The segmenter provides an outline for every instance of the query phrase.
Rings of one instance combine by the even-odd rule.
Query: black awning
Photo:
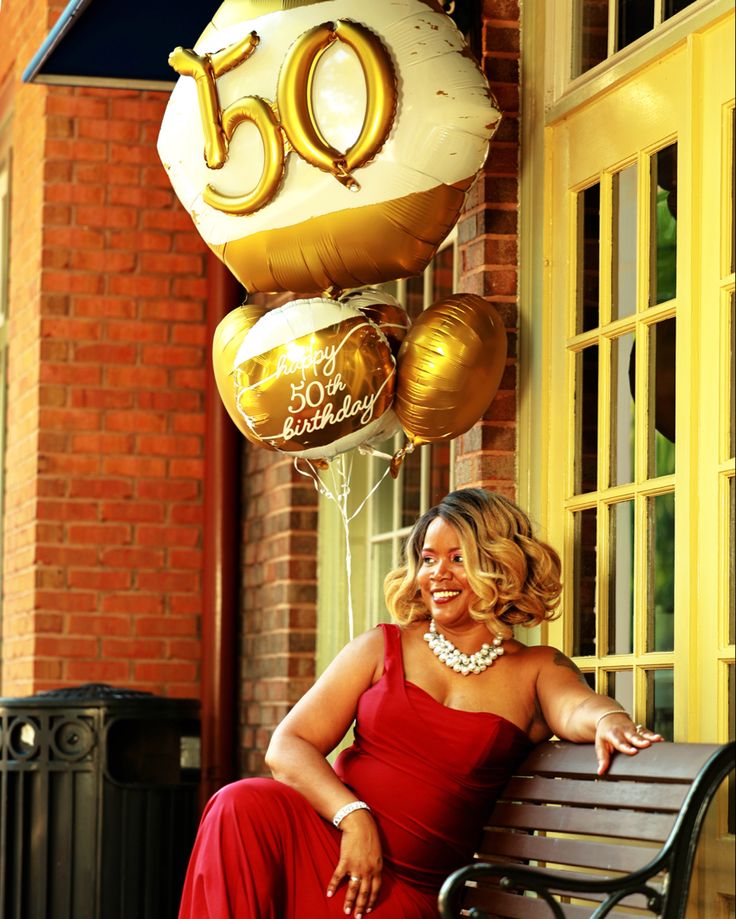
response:
[[[139,3],[128,0],[71,0],[23,74],[23,82],[147,89],[172,89],[178,77],[168,65],[168,55],[177,46],[192,48],[223,0],[145,0]],[[452,16],[474,46],[472,33],[481,27],[480,0],[463,0]]]
[[[177,45],[192,48],[223,0],[149,0],[139,3],[122,0],[71,0],[22,76],[25,82],[71,85],[126,87],[141,89],[171,89],[179,77],[168,65],[168,55]]]

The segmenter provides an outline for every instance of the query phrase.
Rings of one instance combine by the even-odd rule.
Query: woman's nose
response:
[[[437,578],[445,576],[447,572],[447,562],[443,559],[438,559],[435,564],[432,571],[432,577]]]

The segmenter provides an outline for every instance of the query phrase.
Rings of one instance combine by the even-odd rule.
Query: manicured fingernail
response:
[[[333,896],[333,892],[332,890],[328,890],[326,894],[327,898],[331,898]]]

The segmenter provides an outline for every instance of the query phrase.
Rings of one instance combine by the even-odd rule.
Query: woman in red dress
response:
[[[662,738],[634,723],[614,700],[593,692],[571,660],[550,646],[527,647],[512,637],[513,625],[535,625],[554,616],[560,596],[560,562],[555,550],[534,537],[527,515],[507,499],[480,489],[464,489],[451,494],[419,519],[407,541],[406,564],[388,575],[385,583],[386,603],[397,624],[379,626],[349,643],[275,731],[265,759],[276,779],[246,779],[220,789],[205,809],[185,883],[179,919],[327,919],[348,914],[358,919],[437,919],[436,893],[447,874],[469,861],[494,798],[529,747],[555,735],[571,741],[595,742],[599,773],[605,772],[614,750],[632,755]],[[355,742],[331,766],[326,758],[354,721]]]

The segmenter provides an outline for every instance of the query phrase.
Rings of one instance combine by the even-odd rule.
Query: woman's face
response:
[[[447,627],[471,622],[468,612],[471,602],[477,599],[468,582],[458,533],[450,524],[438,516],[432,521],[427,530],[420,558],[417,578],[421,597],[428,611],[437,622]]]

